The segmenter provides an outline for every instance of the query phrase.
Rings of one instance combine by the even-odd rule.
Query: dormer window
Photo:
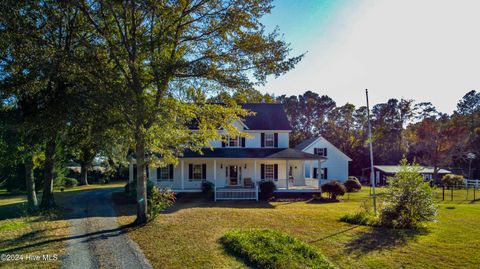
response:
[[[227,142],[228,147],[240,147],[240,137],[236,136],[229,136],[228,139],[228,144]]]
[[[265,133],[265,147],[274,147],[275,145],[275,140],[274,133]]]

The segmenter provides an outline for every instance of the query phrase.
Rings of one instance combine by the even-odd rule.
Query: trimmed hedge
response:
[[[266,229],[264,230],[251,230],[247,231],[235,230],[228,232],[221,238],[221,242],[229,252],[243,259],[254,268],[283,268],[287,269],[292,268],[337,268],[332,264],[315,248],[286,234],[271,230]]]

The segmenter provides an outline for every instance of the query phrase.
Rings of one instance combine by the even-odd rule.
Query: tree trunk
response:
[[[148,221],[147,210],[147,198],[146,185],[145,162],[145,147],[143,137],[137,134],[136,139],[136,153],[137,175],[137,218],[135,222],[137,224],[144,224]]]
[[[80,184],[83,185],[89,185],[88,182],[88,169],[89,165],[84,163],[81,164],[80,180]]]
[[[25,160],[25,170],[26,184],[27,192],[28,210],[29,212],[33,212],[37,210],[38,204],[38,203],[35,190],[35,184],[33,170],[33,163],[32,156],[28,156]]]
[[[55,137],[53,137],[48,140],[46,147],[45,154],[45,172],[44,185],[42,199],[40,207],[43,209],[49,209],[55,207],[55,203],[53,193],[54,168],[55,162],[55,150],[56,144]]]

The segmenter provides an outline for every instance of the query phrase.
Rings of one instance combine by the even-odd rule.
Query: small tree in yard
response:
[[[147,200],[148,206],[148,213],[150,221],[156,218],[162,211],[171,206],[175,203],[176,199],[175,194],[171,191],[167,189],[160,189],[154,186],[151,191],[151,196],[150,194]]]
[[[434,219],[437,214],[437,208],[434,202],[432,190],[428,183],[424,181],[419,171],[420,167],[416,165],[410,166],[405,158],[401,163],[402,168],[395,176],[389,179],[388,186],[384,202],[384,206],[380,213],[380,225],[395,228],[414,228],[424,221],[430,221]]]
[[[361,188],[361,184],[357,178],[355,177],[349,177],[347,181],[344,184],[347,190],[347,192],[356,192],[360,190]]]
[[[346,192],[347,190],[345,186],[341,183],[337,181],[332,181],[327,183],[326,183],[321,186],[321,191],[329,194],[329,198],[332,199],[337,199],[337,196],[343,196]]]

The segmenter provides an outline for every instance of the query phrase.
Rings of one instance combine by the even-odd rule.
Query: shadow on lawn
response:
[[[269,209],[273,209],[276,207],[270,203],[266,201],[237,201],[239,200],[231,201],[213,201],[213,197],[207,197],[201,193],[182,193],[177,196],[177,200],[173,206],[164,211],[165,214],[174,213],[178,211],[183,209],[194,208],[228,208],[249,209],[258,208]]]
[[[408,229],[399,229],[377,228],[373,228],[366,232],[361,233],[355,238],[351,241],[346,244],[345,252],[349,254],[353,254],[359,256],[370,253],[370,252],[374,251],[390,249],[400,246],[406,245],[409,242],[413,240],[418,236],[428,234],[429,232],[428,228]]]

